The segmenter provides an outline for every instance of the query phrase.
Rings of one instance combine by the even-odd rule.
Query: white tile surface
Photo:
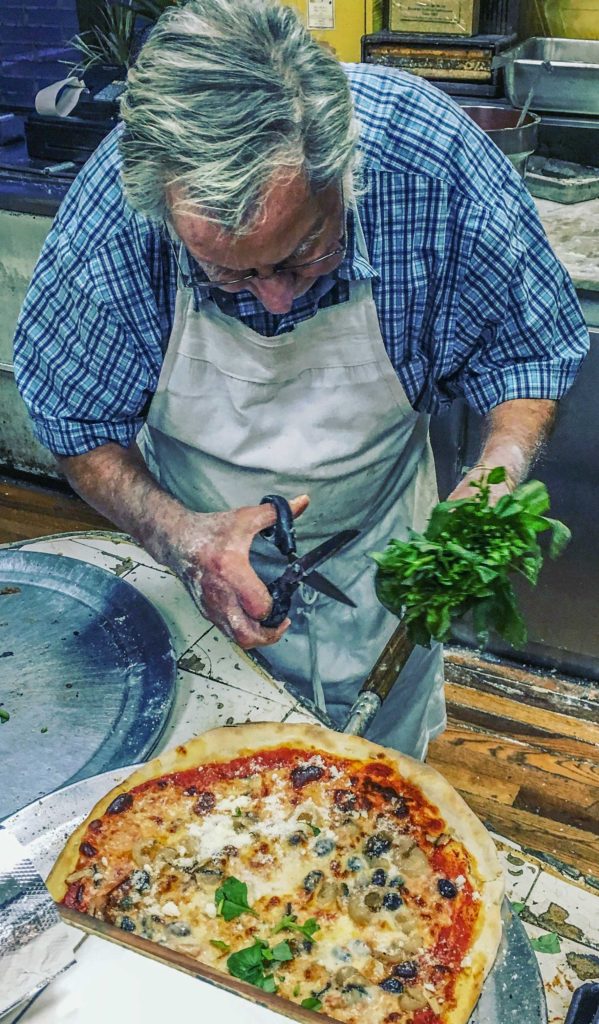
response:
[[[510,900],[526,902],[532,888],[540,873],[539,867],[527,861],[520,855],[520,851],[509,847],[503,850],[498,843],[498,854],[504,870],[506,894]]]
[[[566,938],[599,949],[599,897],[568,883],[562,879],[543,871],[534,885],[527,901],[527,908],[537,919],[541,927],[556,931]]]
[[[537,952],[537,957],[546,992],[549,1024],[563,1024],[572,995],[576,988],[583,984],[587,970],[594,973],[594,980],[599,980],[599,956],[580,944],[560,937],[560,951],[554,954]],[[528,935],[535,938],[548,934],[548,930],[525,924]]]
[[[134,568],[137,564],[131,556],[122,555],[117,557],[113,552],[70,539],[54,539],[45,541],[38,541],[32,544],[24,545],[21,550],[55,554],[77,559],[95,565],[108,571],[122,575]],[[132,554],[135,555],[137,549],[132,548]]]
[[[168,724],[160,742],[159,749],[167,749],[210,729],[248,722],[273,721],[278,722],[284,718],[287,709],[280,702],[247,693],[240,689],[179,669],[176,701]]]
[[[224,682],[254,696],[277,701],[289,709],[295,704],[295,700],[284,688],[281,683],[276,682],[246,653],[226,638],[214,625],[188,650],[180,660],[180,667],[220,682]]]
[[[77,542],[111,556],[118,560],[130,558],[137,563],[166,572],[171,572],[158,563],[141,547],[130,541],[99,538],[83,534]]]

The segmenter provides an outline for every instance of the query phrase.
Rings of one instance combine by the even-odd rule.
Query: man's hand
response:
[[[485,421],[486,434],[481,454],[476,465],[468,472],[449,496],[450,500],[473,497],[473,490],[470,483],[486,476],[491,469],[501,465],[506,469],[507,479],[505,483],[494,485],[491,489],[491,500],[495,503],[505,494],[514,490],[516,486],[524,480],[550,431],[555,417],[556,402],[547,400],[519,399],[506,402],[491,410]]]
[[[250,546],[255,535],[275,522],[276,514],[272,505],[267,504],[214,514],[190,513],[181,532],[172,540],[164,554],[166,563],[180,576],[203,613],[224,632],[245,649],[277,643],[290,624],[289,618],[275,628],[266,628],[260,622],[269,615],[272,604],[270,594],[251,566],[249,559]],[[308,507],[309,499],[304,495],[291,500],[290,505],[295,518]]]
[[[171,568],[185,583],[192,596],[207,617],[244,648],[276,643],[289,626],[289,619],[275,628],[264,628],[260,621],[268,616],[272,602],[267,589],[250,565],[249,552],[253,538],[260,531],[274,524],[276,516],[273,506],[269,504],[212,514],[194,513],[163,490],[149,472],[137,447],[125,449],[113,442],[82,455],[59,458],[57,462],[74,489],[90,504],[119,527],[138,540],[157,561]],[[309,504],[309,498],[303,494],[290,502],[294,516],[300,516]]]

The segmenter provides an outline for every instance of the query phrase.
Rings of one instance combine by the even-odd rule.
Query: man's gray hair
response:
[[[130,73],[120,112],[126,125],[121,139],[122,177],[128,202],[151,220],[168,220],[166,189],[174,185],[184,198],[184,206],[220,224],[224,230],[242,234],[260,215],[266,185],[277,175],[304,174],[314,194],[338,179],[350,194],[358,133],[347,77],[335,57],[311,37],[295,11],[273,0],[190,0],[185,5],[168,8],[153,29]]]

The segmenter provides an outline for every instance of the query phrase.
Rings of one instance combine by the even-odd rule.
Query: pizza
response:
[[[54,899],[158,943],[189,953],[201,962],[348,1024],[466,1024],[496,953],[501,934],[502,871],[490,835],[451,786],[434,769],[390,749],[318,726],[264,723],[212,730],[148,763],[101,800],[68,841],[47,882]]]

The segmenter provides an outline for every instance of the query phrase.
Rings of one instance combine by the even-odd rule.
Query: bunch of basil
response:
[[[471,611],[475,631],[480,642],[486,641],[492,629],[516,646],[526,641],[526,630],[510,577],[514,573],[523,575],[531,584],[535,585],[544,559],[537,535],[551,530],[550,555],[556,557],[570,540],[570,532],[564,524],[543,514],[549,509],[549,497],[544,484],[534,480],[523,484],[493,505],[491,486],[505,482],[506,475],[504,467],[497,467],[473,485],[473,498],[441,502],[434,509],[424,534],[411,531],[407,541],[391,540],[384,552],[373,552],[371,556],[377,562],[376,591],[380,601],[402,619],[412,642],[428,646],[432,638],[441,642],[448,638],[453,621]]]

